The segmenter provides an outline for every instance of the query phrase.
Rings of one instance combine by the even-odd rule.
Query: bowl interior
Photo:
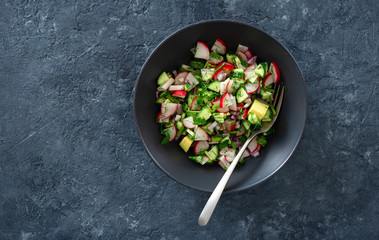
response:
[[[213,43],[217,37],[223,40],[229,50],[235,50],[238,44],[246,45],[252,50],[253,54],[258,56],[258,62],[267,61],[277,63],[281,72],[281,81],[284,81],[287,88],[280,115],[275,125],[275,134],[269,137],[267,146],[262,150],[259,158],[248,158],[243,166],[235,170],[226,187],[225,192],[241,190],[251,187],[265,180],[277,171],[290,157],[301,138],[305,123],[306,115],[306,91],[302,75],[295,61],[291,55],[282,45],[269,35],[262,31],[246,24],[222,20],[203,22],[189,26],[176,32],[161,43],[153,52],[146,62],[140,74],[135,90],[134,109],[135,121],[141,141],[148,153],[159,168],[172,178],[182,184],[198,190],[212,192],[224,173],[223,169],[216,164],[212,166],[202,166],[189,160],[176,141],[163,145],[159,144],[163,138],[160,134],[159,127],[155,120],[156,116],[160,109],[159,105],[155,103],[156,82],[157,78],[162,71],[171,71],[178,68],[182,63],[187,63],[194,57],[189,50],[194,46],[197,40]]]

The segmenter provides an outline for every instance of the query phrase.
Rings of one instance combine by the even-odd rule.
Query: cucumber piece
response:
[[[169,80],[169,77],[166,72],[162,72],[158,78],[157,82],[159,86],[163,85],[165,83]]]
[[[223,136],[221,135],[214,135],[216,136],[212,136],[211,139],[212,142],[220,142],[223,138]]]
[[[261,78],[264,78],[265,74],[266,76],[267,71],[265,70],[265,66],[261,63],[256,67],[255,72],[258,76],[259,75]]]
[[[230,136],[226,136],[220,141],[219,145],[219,149],[223,149],[227,147],[228,147],[228,146],[231,142],[230,138],[228,137]]]
[[[244,121],[243,119],[242,124],[245,129],[245,130],[249,130],[251,126],[251,123],[249,121],[245,120]]]
[[[191,129],[186,129],[186,133],[189,134],[187,136],[192,140],[194,140],[195,134]]]
[[[216,160],[218,156],[218,147],[219,146],[215,145],[208,151],[205,151],[205,155],[209,157],[212,162]]]
[[[215,81],[213,82],[208,85],[208,89],[209,89],[216,92],[220,92],[220,81]]]
[[[178,132],[177,136],[181,134],[182,134],[182,133],[185,129],[185,128],[182,122],[181,121],[177,121],[176,123],[176,127],[178,131]]]
[[[236,56],[237,58],[237,55],[232,53],[227,53],[226,56],[226,61],[230,63],[234,64],[234,60]]]
[[[269,89],[266,89],[262,88],[260,92],[260,93],[262,100],[265,100],[271,98],[271,97],[273,93],[273,91],[269,91]],[[271,88],[270,90],[272,90]]]
[[[263,122],[273,121],[272,120],[273,115],[271,109],[268,109],[266,113],[262,119],[260,120]]]
[[[212,114],[216,122],[217,121],[219,123],[224,123],[225,118],[227,115],[228,114],[214,112],[213,114]]]
[[[237,104],[238,103],[240,103],[244,101],[244,100],[248,98],[248,95],[243,87],[241,87],[237,90],[236,95]]]
[[[198,155],[196,156],[189,156],[189,160],[190,159],[196,162],[197,163],[201,163],[201,161],[204,155]]]
[[[253,125],[259,127],[261,126],[261,122],[260,120],[255,113],[249,113],[248,116],[248,121]]]
[[[206,124],[206,121],[212,116],[211,109],[208,107],[204,107],[196,116],[194,123],[196,125],[202,125]]]
[[[201,111],[197,111],[189,110],[185,112],[187,113],[186,114],[187,116],[185,117],[193,117],[191,118],[196,119],[197,114]]]
[[[233,78],[242,79],[244,78],[244,73],[243,69],[237,68],[239,69],[233,69],[231,73],[231,77]]]
[[[214,70],[212,69],[201,69],[202,80],[206,82],[212,79],[214,72]]]

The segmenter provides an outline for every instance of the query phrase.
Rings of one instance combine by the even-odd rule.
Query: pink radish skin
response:
[[[190,129],[194,129],[195,127],[193,118],[192,116],[190,117],[184,118],[182,122],[185,127]]]
[[[257,137],[255,137],[255,139],[254,137],[250,143],[249,142],[248,148],[250,152],[250,153],[256,150],[258,146],[257,139]]]
[[[201,127],[197,127],[196,131],[195,132],[195,140],[198,141],[203,141],[201,140],[207,141],[209,140],[209,136],[206,131],[202,128]]]
[[[241,157],[241,159],[245,158],[250,156],[250,155],[249,151],[245,149]]]
[[[247,59],[250,59],[252,56],[252,52],[249,50],[247,50],[247,51],[243,53],[246,55]]]
[[[198,41],[197,44],[196,49],[196,53],[194,57],[197,58],[208,60],[209,58],[209,56],[210,52],[208,47],[204,42],[200,41]]]
[[[176,103],[165,103],[165,102],[161,104],[161,116],[162,120],[166,119],[170,117],[176,112],[178,108],[178,104]]]
[[[271,84],[274,83],[274,76],[270,73],[268,73],[265,77],[262,82],[262,86],[265,87],[266,87]]]
[[[277,84],[279,82],[280,78],[280,72],[278,66],[277,67],[276,63],[272,62],[270,65],[269,72],[271,72],[273,75],[274,79],[274,83]]]
[[[186,77],[188,73],[189,72],[183,72],[179,73],[175,78],[175,82],[174,83],[175,85],[179,85],[184,84]]]
[[[247,57],[242,51],[238,51],[237,54],[241,59],[243,61],[247,61]]]
[[[234,81],[232,80],[228,80],[226,87],[226,90],[230,95],[233,91],[233,87]]]
[[[206,141],[199,141],[195,143],[194,150],[194,154],[197,155],[201,152],[208,149],[209,147],[209,143]]]
[[[177,90],[176,92],[175,90],[172,94],[172,96],[181,98],[185,98],[187,92],[186,91]]]
[[[213,51],[218,53],[219,54],[224,55],[226,52],[226,46],[224,42],[220,39],[216,39],[216,40],[211,49]]]
[[[175,139],[177,133],[177,129],[176,126],[172,126],[174,127],[167,128],[165,131],[166,133],[167,131],[170,137],[169,141],[171,142],[172,141]]]
[[[257,81],[256,80],[254,84],[249,82],[245,84],[245,88],[247,93],[250,94],[255,93],[259,88],[259,82]]]

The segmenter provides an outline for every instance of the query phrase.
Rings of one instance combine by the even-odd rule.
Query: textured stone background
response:
[[[379,2],[374,0],[352,1],[291,1],[287,0],[259,1],[166,1],[0,1],[0,239],[224,239],[379,239],[378,74]],[[304,136],[293,157],[273,178],[256,188],[223,196],[208,226],[203,228],[197,225],[197,218],[209,194],[189,189],[176,183],[161,172],[150,160],[140,143],[133,122],[133,88],[138,74],[146,58],[163,39],[174,31],[197,21],[216,18],[231,19],[254,25],[273,35],[289,49],[297,60],[305,78],[309,96],[308,120]]]

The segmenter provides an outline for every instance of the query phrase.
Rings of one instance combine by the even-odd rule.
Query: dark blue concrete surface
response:
[[[287,0],[261,1],[149,1],[0,1],[0,239],[274,239],[379,239],[379,173],[378,80],[379,2],[374,0],[358,1],[291,1]],[[236,20],[253,25],[270,33],[291,51],[297,60],[305,78],[309,96],[308,120],[304,136],[293,157],[273,178],[253,189],[223,196],[208,226],[202,228],[197,225],[197,218],[209,194],[189,189],[171,180],[152,163],[140,143],[133,122],[133,88],[142,65],[154,48],[169,34],[191,23],[214,18]]]

